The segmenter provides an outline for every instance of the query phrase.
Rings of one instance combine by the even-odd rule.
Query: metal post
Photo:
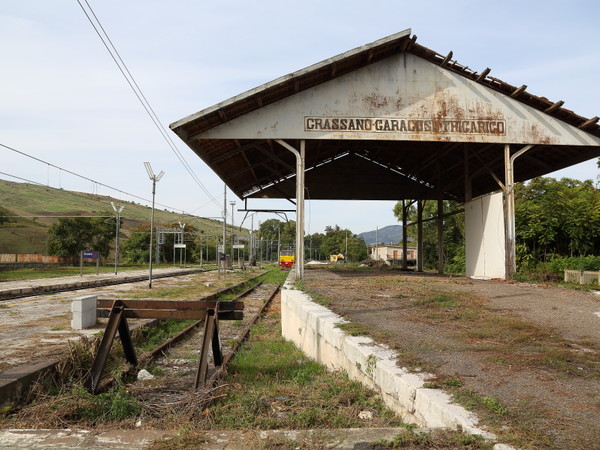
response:
[[[345,260],[348,261],[348,232],[346,229],[345,240]]]
[[[505,268],[507,278],[511,278],[516,272],[516,236],[515,213],[514,184],[514,163],[517,158],[532,148],[534,145],[528,145],[524,147],[511,156],[509,144],[505,144],[504,150],[505,164],[505,209],[506,213],[505,220],[505,227],[506,231]]]
[[[221,271],[221,263],[223,267],[223,272],[226,273],[226,225],[227,217],[226,219],[227,211],[227,198],[226,185],[224,185],[224,192],[223,215],[223,244],[222,248],[223,260],[222,264],[219,256],[218,266]]]
[[[407,216],[408,214],[406,200],[402,199],[402,226],[403,224],[402,233],[402,241],[403,239],[402,250],[403,254],[402,259],[402,269],[407,271],[408,265],[408,260],[407,262],[408,254],[407,256],[408,251],[407,247],[408,243],[407,228]]]
[[[234,207],[236,203],[237,202],[233,200],[229,202],[231,206],[232,212],[231,222],[232,232],[231,240],[232,244],[232,251],[231,256],[232,264],[235,259],[234,256],[235,251],[234,246],[235,242],[234,241],[235,237],[234,228],[235,228],[234,221]],[[238,254],[239,256],[239,251]]]
[[[436,175],[437,181],[437,226],[438,248],[438,273],[443,274],[444,272],[444,256],[443,233],[444,229],[443,224],[443,195],[441,187],[441,167],[440,162],[438,157],[436,168],[437,176]]]
[[[279,263],[281,255],[281,251],[280,236],[280,232],[281,222],[279,222],[278,225],[278,235],[277,254],[277,262]]]
[[[116,232],[115,255],[115,276],[118,272],[119,250],[119,245],[120,225],[120,215],[124,208],[124,205],[121,205],[118,209],[113,202],[111,202],[111,205],[116,214]]]
[[[300,152],[283,140],[277,140],[278,143],[293,153],[296,157],[296,214],[297,218],[296,229],[296,246],[295,269],[296,279],[302,280],[304,272],[304,202],[305,176],[304,172],[305,152],[305,140],[300,140]]]
[[[417,246],[417,272],[423,272],[423,264],[424,256],[423,251],[424,247],[423,238],[423,212],[425,200],[420,200],[417,204]]]
[[[375,251],[375,258],[373,258],[377,261],[379,260],[378,249],[378,225],[376,228],[376,234]]]
[[[164,174],[164,171],[162,171],[156,176],[153,171],[149,162],[144,162],[148,175],[152,182],[152,206],[151,225],[150,234],[149,257],[149,289],[153,288],[152,287],[152,251],[154,222],[155,200],[155,193],[156,183],[161,179]]]

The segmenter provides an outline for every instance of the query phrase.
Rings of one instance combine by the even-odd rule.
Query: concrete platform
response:
[[[294,443],[298,445],[307,443],[315,448],[350,449],[367,449],[374,448],[372,443],[382,439],[390,440],[407,429],[403,428],[353,428],[351,429],[283,430],[252,431],[244,430],[202,432],[194,435],[195,442],[194,447],[211,450],[256,448],[262,445],[278,443],[285,446],[280,448],[290,448]],[[177,433],[173,431],[141,430],[116,430],[94,433],[84,430],[0,430],[0,448],[58,448],[62,449],[83,448],[93,450],[108,449],[146,449],[151,447],[153,443],[172,440],[177,437]]]
[[[147,270],[137,270],[133,271],[122,271],[116,274],[112,273],[88,274],[81,276],[75,276],[46,278],[31,280],[0,282],[0,300],[52,293],[57,292],[68,291],[121,284],[148,280],[149,274]],[[180,268],[162,268],[153,270],[153,279],[157,279],[174,276],[200,272],[203,269],[195,268],[182,269]]]

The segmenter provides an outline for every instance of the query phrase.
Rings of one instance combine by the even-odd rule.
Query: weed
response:
[[[50,329],[50,331],[61,331],[65,330],[65,327],[61,326],[52,326]]]
[[[368,376],[372,378],[374,377],[374,372],[376,367],[377,361],[377,359],[375,355],[371,354],[367,359],[365,371]]]
[[[363,336],[368,334],[368,330],[366,326],[362,324],[354,322],[346,322],[344,323],[339,323],[335,325],[335,327],[341,329],[347,334],[351,336]]]
[[[456,378],[450,378],[443,381],[442,384],[449,387],[461,387],[463,384],[464,383],[460,380]]]
[[[505,415],[507,411],[506,407],[496,398],[491,396],[483,396],[473,391],[466,389],[454,393],[455,400],[460,404],[471,410],[479,410],[483,409],[499,416]]]

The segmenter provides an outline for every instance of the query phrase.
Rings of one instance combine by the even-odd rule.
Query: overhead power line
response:
[[[142,197],[125,191],[92,179],[83,175],[79,174],[46,161],[1,143],[0,146],[49,166],[55,168],[64,172],[112,190],[131,197],[150,203],[152,201]],[[44,186],[45,184],[33,181],[3,172],[0,172],[1,174],[25,181]],[[177,211],[181,211],[181,209],[167,205],[156,203],[157,205]]]
[[[83,0],[88,10],[83,5],[81,1],[76,0],[99,37],[123,76],[148,115],[163,138],[195,182],[210,199],[216,205],[220,207],[220,205],[212,194],[208,190],[200,180],[183,156],[153,109],[125,63],[87,0]]]

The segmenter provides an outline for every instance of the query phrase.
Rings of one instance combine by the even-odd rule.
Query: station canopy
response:
[[[491,76],[489,68],[478,72],[456,62],[451,54],[443,55],[418,44],[409,29],[287,75],[175,122],[170,127],[240,198],[295,198],[295,155],[276,141],[281,140],[296,148],[305,140],[305,188],[308,199],[398,200],[403,199],[450,199],[465,201],[467,178],[470,186],[469,198],[499,190],[499,182],[504,179],[505,145],[509,143],[511,155],[528,144],[534,146],[516,161],[514,181],[523,181],[600,156],[600,128],[597,117],[588,119],[564,108],[562,101],[554,101],[528,93],[526,85],[515,86]]]

